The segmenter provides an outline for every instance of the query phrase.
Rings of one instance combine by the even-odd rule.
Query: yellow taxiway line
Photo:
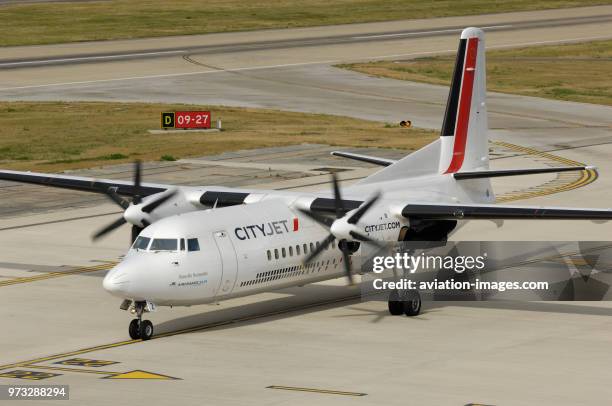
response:
[[[89,267],[82,267],[71,269],[66,271],[58,272],[54,272],[28,277],[22,277],[8,280],[0,281],[0,287],[26,283],[39,281],[41,280],[52,279],[66,276],[75,275],[100,271],[104,270],[108,270],[115,266],[117,262],[110,262],[102,264]]]
[[[574,189],[585,186],[595,181],[598,177],[597,171],[593,169],[582,170],[579,178],[571,181],[566,181],[559,178],[553,181],[537,186],[528,188],[524,190],[515,191],[500,195],[496,198],[496,202],[508,202],[549,195],[558,193]],[[524,154],[543,158],[547,160],[569,166],[585,166],[585,164],[572,160],[531,148],[500,141],[495,141],[493,144],[509,150]]]
[[[159,339],[181,334],[212,329],[217,327],[269,317],[322,306],[360,299],[361,293],[341,298],[328,300],[265,313],[254,315],[236,318],[178,330],[154,335],[151,340]],[[19,367],[31,367],[35,364],[93,352],[103,350],[125,346],[142,342],[139,338],[138,340],[128,340],[94,346],[73,351],[36,358],[30,360],[8,364],[0,365],[0,370]]]
[[[366,396],[366,393],[353,392],[339,391],[335,390],[319,389],[313,388],[295,387],[285,386],[273,385],[266,388],[273,389],[295,391],[309,392],[325,394],[329,394],[351,396]]]

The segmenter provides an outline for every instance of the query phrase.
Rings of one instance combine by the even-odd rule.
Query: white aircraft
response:
[[[134,183],[28,172],[0,171],[0,179],[105,193],[125,210],[122,217],[94,235],[95,239],[128,222],[133,226],[133,243],[124,259],[105,276],[102,286],[111,294],[124,299],[121,308],[137,314],[128,327],[132,339],[150,339],[153,334],[153,324],[141,316],[156,306],[184,306],[202,304],[345,276],[351,280],[351,255],[360,255],[363,243],[379,244],[385,241],[445,241],[457,226],[457,222],[473,219],[577,219],[612,220],[612,210],[495,205],[490,177],[592,169],[588,167],[543,168],[508,170],[489,170],[485,73],[485,47],[483,30],[468,27],[462,33],[440,138],[427,146],[397,161],[343,152],[332,154],[381,165],[385,168],[341,191],[337,179],[333,176],[333,194],[326,191],[316,193],[236,189],[213,187],[181,187],[141,183],[140,168],[137,164]],[[409,292],[406,301],[397,294],[389,297],[388,307],[391,314],[415,315],[420,313],[421,301],[418,292]],[[132,196],[131,203],[120,196]]]

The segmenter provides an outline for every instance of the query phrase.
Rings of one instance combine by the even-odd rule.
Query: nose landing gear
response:
[[[147,302],[134,302],[134,308],[137,318],[132,320],[129,325],[129,334],[132,339],[137,339],[148,340],[152,338],[154,330],[152,322],[148,320],[142,320],[142,314],[144,313]]]

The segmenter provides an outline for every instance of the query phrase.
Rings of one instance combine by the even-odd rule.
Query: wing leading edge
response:
[[[30,172],[22,172],[18,171],[2,170],[0,173],[0,180],[10,181],[76,190],[97,193],[106,193],[109,188],[116,188],[116,193],[125,196],[134,196],[134,186],[132,182],[128,181],[124,181],[72,176]],[[140,190],[140,195],[144,197],[167,190],[170,186],[155,184],[143,183]]]
[[[563,220],[600,220],[605,221],[612,220],[612,209],[578,208],[543,207],[531,206],[489,205],[483,205],[471,204],[467,205],[427,204],[408,204],[402,210],[402,216],[409,218],[413,218],[435,220],[445,220],[478,219],[490,220],[505,219],[540,219]]]

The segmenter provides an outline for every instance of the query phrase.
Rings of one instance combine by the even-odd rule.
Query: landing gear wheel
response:
[[[140,339],[139,320],[138,319],[134,319],[130,322],[129,327],[129,335],[132,339],[137,340],[135,339]]]
[[[143,340],[150,340],[153,335],[153,326],[152,322],[148,320],[145,320],[140,323],[139,330],[140,338]]]
[[[421,298],[419,292],[417,290],[408,292],[408,297],[403,303],[403,310],[406,316],[412,317],[416,316],[420,313],[421,307]]]
[[[393,315],[400,315],[405,312],[404,311],[404,304],[403,302],[399,300],[399,295],[397,291],[393,291],[389,294],[388,305],[388,309],[390,314]]]

